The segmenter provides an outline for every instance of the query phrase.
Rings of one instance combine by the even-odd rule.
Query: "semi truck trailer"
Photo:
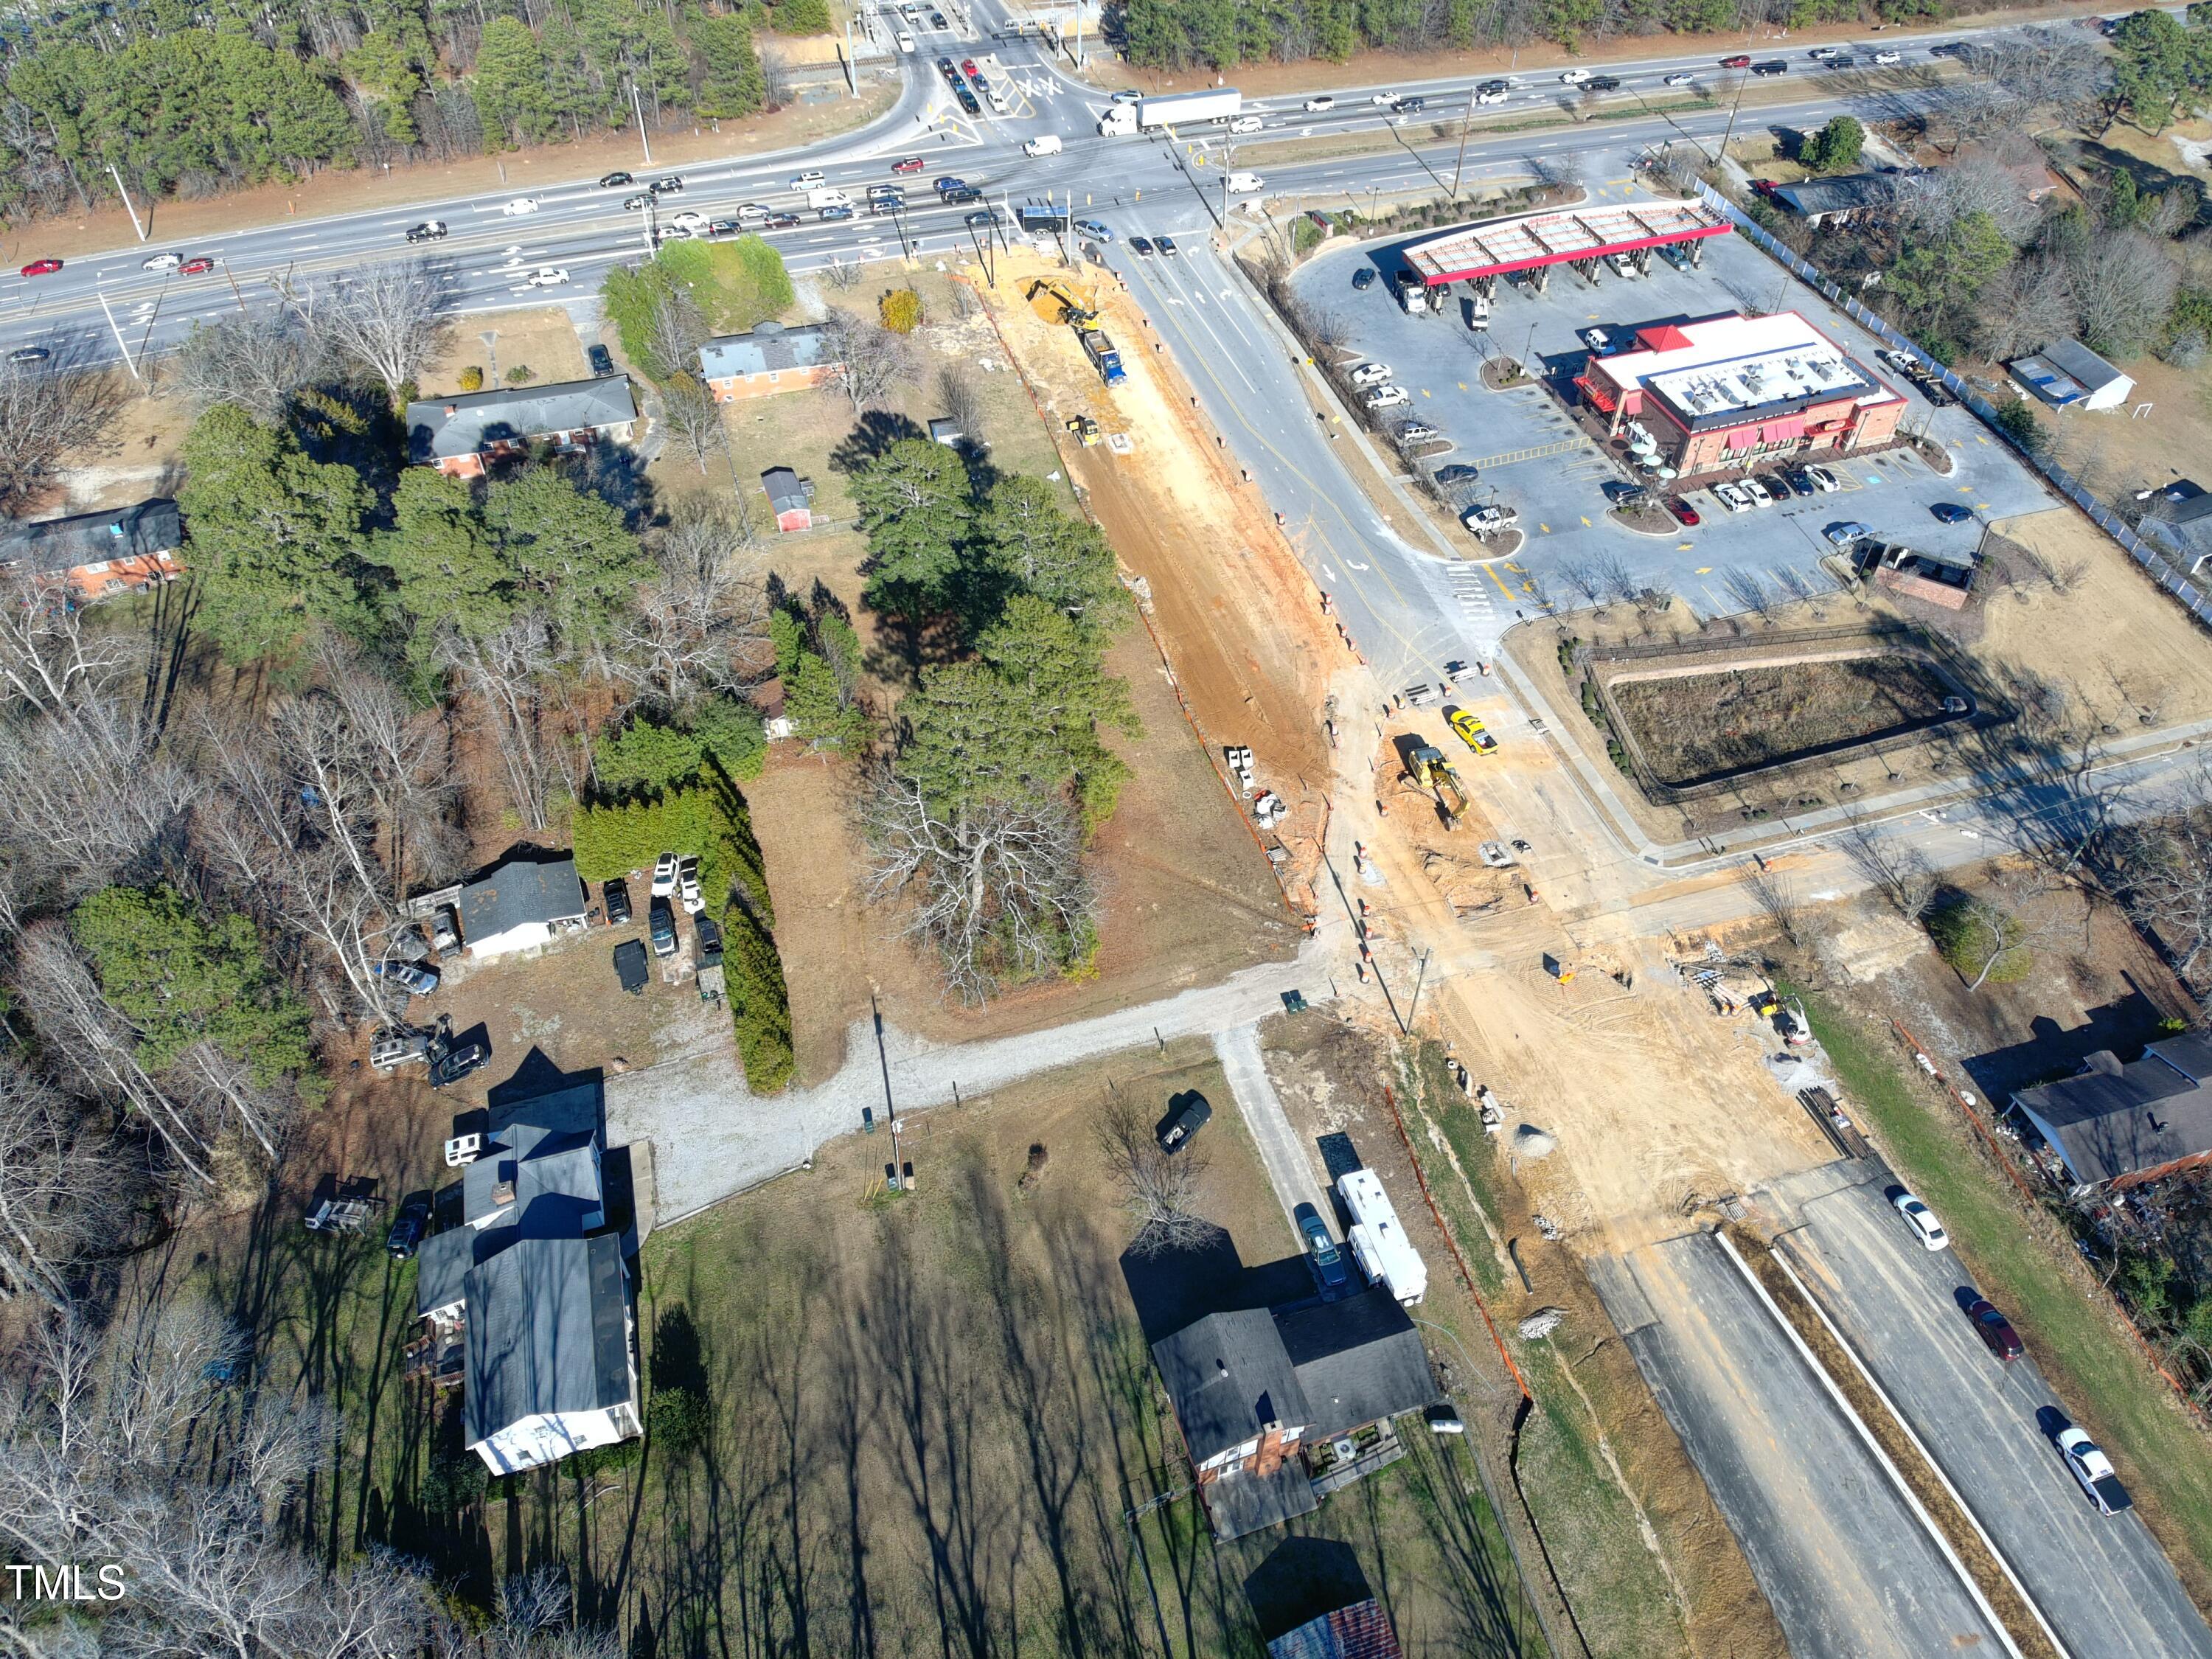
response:
[[[1100,136],[1124,136],[1168,126],[1210,122],[1224,124],[1242,113],[1242,94],[1237,88],[1215,88],[1195,92],[1143,98],[1133,104],[1117,104],[1109,108],[1097,124]]]

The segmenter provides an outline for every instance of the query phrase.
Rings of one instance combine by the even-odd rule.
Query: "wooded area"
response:
[[[0,118],[0,214],[11,221],[113,200],[112,167],[136,193],[191,197],[332,167],[399,166],[582,137],[632,122],[749,116],[781,101],[754,45],[762,30],[812,35],[832,27],[826,0],[745,0],[743,4],[652,3],[652,0],[276,0],[264,6],[142,0],[119,5],[82,3],[19,15],[8,33]]]

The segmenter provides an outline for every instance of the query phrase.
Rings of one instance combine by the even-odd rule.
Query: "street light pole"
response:
[[[647,129],[642,114],[641,100],[636,82],[633,80],[631,87],[634,109],[643,149],[645,164],[648,167],[653,165]]]
[[[143,381],[143,378],[131,353],[130,349],[116,322],[103,289],[95,289],[115,338],[134,380]]]
[[[133,202],[117,167],[112,163],[109,169],[131,218],[138,239],[143,244],[147,239],[147,233],[137,213]]]

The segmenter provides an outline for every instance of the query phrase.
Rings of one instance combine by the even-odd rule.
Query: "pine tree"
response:
[[[686,33],[701,69],[701,81],[695,108],[703,117],[726,118],[754,114],[766,106],[766,78],[754,46],[750,30],[743,18],[736,15],[710,16],[696,13],[686,22]]]

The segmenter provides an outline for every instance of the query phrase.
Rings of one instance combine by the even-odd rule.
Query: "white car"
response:
[[[1754,504],[1762,507],[1770,506],[1774,503],[1774,497],[1760,480],[1755,477],[1747,477],[1737,487],[1747,493]]]
[[[1131,105],[1140,101],[1144,94],[1136,89],[1121,89],[1110,94],[1109,102],[1115,105]]]
[[[790,188],[793,191],[805,191],[823,184],[825,180],[825,174],[818,170],[809,170],[795,176],[790,181]]]
[[[1437,439],[1442,435],[1439,430],[1431,425],[1418,421],[1409,421],[1399,429],[1398,435],[1401,440],[1410,442],[1424,442]]]
[[[1923,1247],[1931,1253],[1948,1248],[1948,1235],[1934,1213],[1924,1203],[1909,1191],[1899,1189],[1893,1196],[1891,1201],[1914,1231]]]
[[[1395,105],[1398,100],[1400,95],[1393,92],[1379,92],[1370,96],[1370,105],[1380,107]]]
[[[1503,89],[1486,89],[1478,91],[1475,100],[1479,106],[1502,105],[1510,100],[1510,93]]]
[[[501,210],[503,215],[508,216],[518,216],[537,213],[540,205],[538,198],[532,197],[522,197],[507,201]]]
[[[1392,371],[1388,365],[1377,362],[1367,362],[1352,370],[1349,377],[1352,385],[1358,387],[1371,386],[1389,380]]]
[[[1668,88],[1686,87],[1694,84],[1694,76],[1686,72],[1679,72],[1664,76],[1662,83]]]
[[[655,897],[665,897],[675,890],[678,876],[679,860],[675,852],[665,852],[659,857],[652,877],[650,896]]]
[[[1334,96],[1325,94],[1309,98],[1304,102],[1304,109],[1309,112],[1327,112],[1336,108],[1336,100]]]
[[[704,230],[708,223],[706,216],[696,210],[686,210],[672,216],[670,223],[674,229],[689,234],[695,234]]]
[[[1364,406],[1371,410],[1401,406],[1410,403],[1410,396],[1402,387],[1394,385],[1384,385],[1369,392],[1363,401]]]
[[[2069,1424],[2055,1436],[2057,1445],[2067,1467],[2101,1514],[2111,1516],[2132,1507],[2132,1500],[2118,1480],[2110,1459],[2079,1425]]]
[[[1559,74],[1559,79],[1561,84],[1571,87],[1585,84],[1592,78],[1589,70],[1580,69],[1571,69]]]
[[[1246,114],[1237,118],[1230,123],[1229,131],[1233,134],[1246,134],[1261,131],[1264,123],[1259,115]]]
[[[1711,487],[1711,495],[1729,513],[1737,514],[1752,511],[1755,504],[1749,495],[1738,485],[1723,482]]]
[[[1808,465],[1803,470],[1817,492],[1830,493],[1838,491],[1842,487],[1839,480],[1832,470],[1819,465]]]
[[[142,261],[142,270],[173,270],[183,263],[182,257],[173,252],[161,252],[151,256]]]
[[[912,54],[916,49],[915,39],[910,33],[901,31],[896,37],[896,46],[902,54]]]
[[[526,285],[534,288],[546,288],[568,284],[570,280],[570,272],[565,268],[545,266],[534,270],[526,280]]]
[[[1579,331],[1579,337],[1593,354],[1603,356],[1612,348],[1612,338],[1602,327],[1591,326]]]
[[[1892,66],[1902,64],[1903,55],[1900,52],[1893,50],[1887,50],[1875,52],[1872,61],[1878,66]]]
[[[697,915],[706,908],[698,874],[698,859],[690,856],[680,862],[678,872],[678,889],[681,902],[687,914]]]

